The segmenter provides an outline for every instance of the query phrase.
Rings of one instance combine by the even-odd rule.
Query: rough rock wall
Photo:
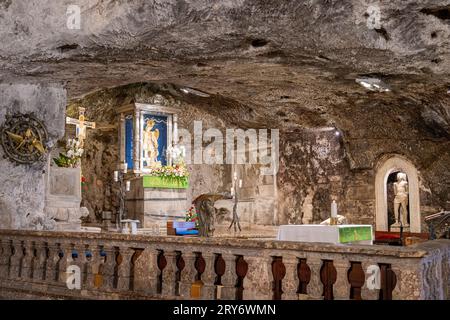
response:
[[[271,182],[259,179],[254,168],[244,168],[242,172],[244,179],[240,208],[243,220],[253,223],[269,224],[298,223],[317,223],[329,217],[331,200],[335,199],[338,203],[340,213],[344,214],[351,223],[375,223],[375,169],[380,158],[391,153],[406,157],[418,168],[419,176],[422,217],[449,207],[449,156],[446,124],[445,108],[422,109],[419,105],[410,102],[395,108],[401,101],[378,102],[365,99],[352,106],[350,111],[341,106],[334,109],[335,124],[340,134],[331,126],[318,125],[312,128],[304,128],[301,124],[284,126],[282,113],[274,117],[252,117],[252,110],[258,110],[262,115],[265,110],[232,102],[228,99],[215,95],[210,98],[195,99],[191,96],[182,96],[170,85],[139,83],[97,92],[70,104],[69,113],[76,117],[76,107],[81,106],[87,107],[87,119],[98,122],[99,130],[89,130],[86,156],[83,160],[83,172],[87,179],[87,185],[84,191],[84,205],[99,217],[102,211],[116,209],[115,192],[111,179],[117,157],[117,127],[109,131],[101,130],[102,126],[118,123],[114,109],[132,100],[144,102],[157,93],[180,105],[182,111],[179,116],[180,127],[192,132],[193,120],[203,120],[203,128],[215,127],[221,130],[228,128],[246,128],[269,127],[280,128],[280,167],[277,179],[277,191],[270,187]],[[190,198],[202,193],[230,190],[231,184],[231,166],[191,165],[191,183]],[[424,110],[436,110],[426,123],[423,119]],[[276,193],[278,204],[275,209],[269,199]],[[352,122],[348,116],[349,112],[354,112]],[[445,121],[439,125],[431,125],[436,121]]]
[[[44,165],[17,165],[4,158],[4,151],[0,147],[0,178],[1,182],[0,193],[0,228],[22,229],[32,227],[31,223],[34,217],[43,214],[45,196]],[[7,114],[26,113],[34,112],[37,117],[47,126],[50,142],[54,144],[64,133],[64,118],[66,102],[66,91],[60,85],[45,85],[14,83],[2,83],[0,87],[0,125],[2,125]]]

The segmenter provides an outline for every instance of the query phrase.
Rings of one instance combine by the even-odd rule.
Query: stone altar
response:
[[[81,168],[63,168],[49,165],[48,166],[46,178],[46,193],[45,208],[44,210],[46,217],[55,221],[55,230],[76,231],[81,231],[81,222],[80,218],[88,215],[89,213],[87,209],[83,207],[80,207],[81,201]]]
[[[161,227],[165,227],[167,220],[184,219],[185,217],[186,208],[189,206],[187,196],[187,189],[183,188],[154,188],[145,186],[145,176],[140,176],[130,179],[131,184],[130,191],[126,195],[127,218],[139,220],[141,222],[140,226],[144,228],[151,228],[155,223],[159,223]]]

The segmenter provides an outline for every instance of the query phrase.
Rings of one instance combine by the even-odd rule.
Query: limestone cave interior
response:
[[[36,232],[61,232],[70,237],[73,225],[101,242],[111,233],[111,243],[118,243],[122,219],[138,219],[138,236],[155,237],[153,222],[162,227],[161,236],[166,236],[167,219],[181,219],[201,194],[221,194],[215,204],[214,239],[220,247],[227,238],[249,240],[249,248],[270,248],[279,234],[280,226],[317,225],[330,218],[333,200],[348,225],[367,225],[379,238],[378,246],[408,246],[397,241],[405,233],[415,245],[434,238],[442,247],[445,275],[449,279],[450,218],[430,230],[430,217],[450,215],[450,5],[448,0],[361,1],[310,0],[306,1],[202,1],[198,0],[162,1],[135,0],[21,1],[0,0],[0,119],[2,146],[0,150],[0,238],[14,243],[16,235],[7,230]],[[127,107],[168,109],[167,135],[178,139],[178,130],[185,130],[193,135],[201,124],[203,159],[208,155],[221,159],[222,152],[210,147],[229,129],[259,133],[269,129],[269,149],[276,146],[277,164],[273,174],[261,174],[262,163],[207,163],[190,149],[186,169],[189,174],[189,186],[183,191],[140,194],[134,181],[143,174],[136,166],[143,164],[142,141],[146,124],[141,119],[133,122],[128,141],[124,117],[142,117],[141,109],[125,111]],[[21,150],[16,141],[28,141],[26,133],[9,124],[13,115],[30,113],[45,126],[44,160],[24,164],[9,155]],[[79,164],[82,179],[80,191],[72,191],[54,159],[64,152],[68,140],[77,137],[80,111],[84,112],[83,121],[95,122],[95,127],[87,127]],[[394,186],[398,172],[405,172],[408,189],[408,228],[394,229]],[[130,156],[125,180],[130,178],[132,194],[121,198],[122,187],[114,176]],[[392,292],[400,298],[445,297],[437,291],[415,295],[398,287]],[[138,217],[138,206],[155,198],[159,199],[150,212]],[[242,294],[244,277],[238,273],[238,297],[261,298],[265,289],[248,296]],[[238,233],[231,228],[235,204],[242,229]],[[73,192],[80,205],[73,207],[61,205]],[[166,294],[165,275],[160,271],[158,294]],[[27,151],[35,155],[40,152],[34,140]],[[185,242],[195,247],[195,237],[172,241]],[[238,266],[245,253],[235,253]],[[0,289],[9,287],[0,275]],[[249,159],[252,149],[244,149],[245,158]],[[390,297],[386,288],[378,297]],[[299,257],[298,271],[306,263]],[[283,296],[274,288],[274,298]],[[274,258],[272,267],[283,262]],[[177,283],[175,292],[185,290]],[[260,134],[257,142],[266,142]]]

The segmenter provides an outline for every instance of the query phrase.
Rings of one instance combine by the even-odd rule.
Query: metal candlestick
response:
[[[240,179],[238,184],[237,174],[235,171],[234,176],[233,182],[232,195],[234,200],[233,211],[233,216],[232,221],[228,229],[229,229],[233,226],[234,226],[234,230],[236,233],[238,228],[241,232],[241,228],[238,213],[237,215],[238,195],[238,191],[242,186],[242,179],[241,181]]]
[[[117,227],[118,231],[122,229],[122,220],[126,219],[127,215],[127,209],[125,205],[125,200],[126,192],[130,190],[130,181],[125,181],[125,176],[127,173],[127,163],[122,163],[120,170],[114,171],[114,181],[118,183],[119,187],[118,198],[119,196],[119,212],[116,218]]]

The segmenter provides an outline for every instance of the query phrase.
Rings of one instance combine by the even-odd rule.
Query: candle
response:
[[[127,162],[124,162],[123,167],[123,171],[125,175],[127,172]]]
[[[237,173],[235,170],[234,175],[234,179],[236,182],[237,178]]]
[[[242,188],[242,179],[239,179],[239,188]]]
[[[130,191],[130,187],[131,187],[130,181],[126,181],[126,191]]]
[[[331,217],[333,218],[337,218],[337,204],[335,200],[334,199],[331,205]]]
[[[118,182],[118,171],[114,171],[114,181],[117,182]]]

